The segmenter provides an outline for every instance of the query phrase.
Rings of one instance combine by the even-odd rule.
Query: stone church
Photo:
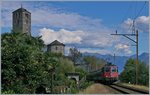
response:
[[[22,7],[18,9],[14,11],[13,11],[12,15],[13,13],[13,32],[21,32],[26,33],[31,36],[31,13]]]
[[[58,53],[62,53],[60,54],[64,55],[64,51],[65,45],[62,43],[56,40],[54,41],[48,45],[47,46],[47,51],[49,52]]]
[[[19,32],[26,33],[31,36],[31,13],[22,7],[18,9],[14,11],[13,11],[12,15],[13,13],[13,32]],[[49,52],[58,53],[62,53],[60,54],[64,55],[64,51],[65,45],[62,43],[56,40],[54,41],[47,46],[47,51]]]

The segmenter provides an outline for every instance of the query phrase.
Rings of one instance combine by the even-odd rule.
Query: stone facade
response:
[[[59,41],[56,40],[54,41],[47,46],[47,51],[50,52],[56,53],[60,53],[64,55],[64,51],[65,45],[64,44],[59,42]]]
[[[13,31],[15,32],[19,32],[28,33],[26,34],[31,35],[31,13],[25,9],[21,7],[21,8],[18,9],[13,12]]]

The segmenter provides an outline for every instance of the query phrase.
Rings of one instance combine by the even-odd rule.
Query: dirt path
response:
[[[119,94],[119,92],[105,85],[97,83],[94,84],[88,87],[84,90],[79,92],[79,94]]]

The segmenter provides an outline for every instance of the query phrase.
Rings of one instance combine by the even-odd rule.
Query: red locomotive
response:
[[[112,83],[118,80],[118,67],[115,65],[111,65],[113,64],[109,63],[105,65],[102,69],[95,71],[89,73],[86,77],[87,80],[91,81],[95,81],[107,83]]]

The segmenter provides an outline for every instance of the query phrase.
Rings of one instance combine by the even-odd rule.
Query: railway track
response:
[[[149,94],[149,91],[147,91],[139,89],[133,88],[127,86],[116,84],[112,84],[114,85],[110,85],[110,87],[124,94]]]

